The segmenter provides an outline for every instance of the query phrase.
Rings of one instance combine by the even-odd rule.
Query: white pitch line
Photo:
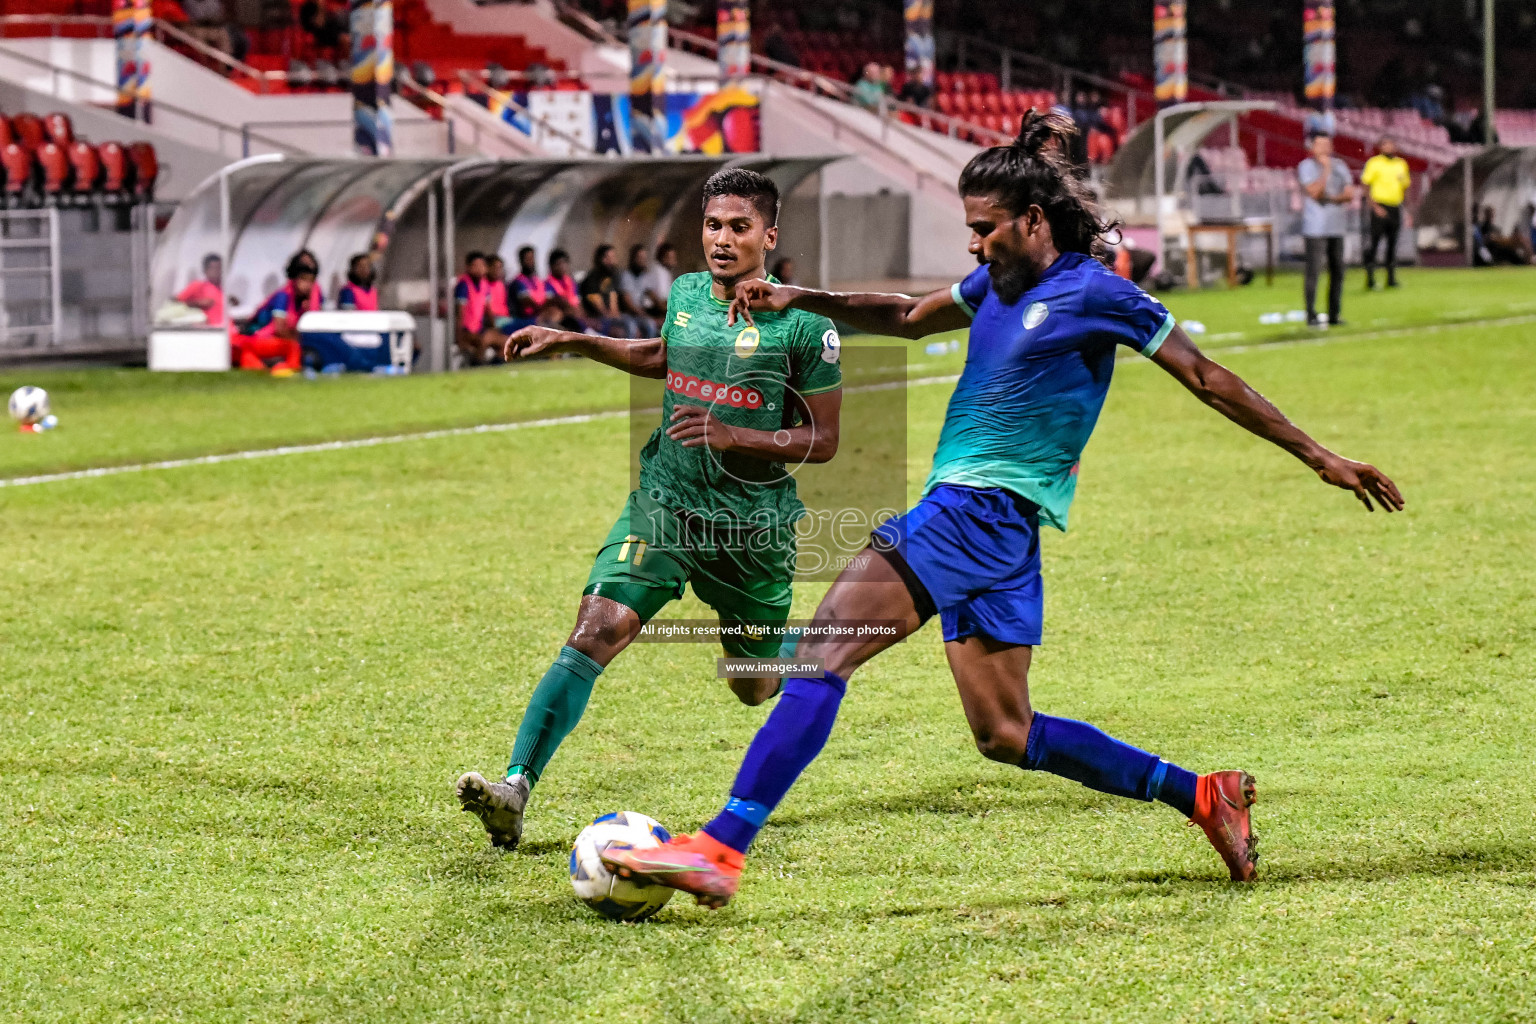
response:
[[[0,488],[104,477],[155,470],[164,470],[290,455],[358,449],[384,445],[471,435],[499,433],[552,426],[573,425],[629,416],[630,410],[612,410],[603,412],[401,434],[251,450],[137,464],[121,465],[6,479],[0,479]],[[1485,320],[1387,329],[1329,337],[1325,335],[1223,347],[1212,350],[1212,354],[1242,353],[1300,346],[1317,346],[1473,327],[1500,327],[1536,322],[1535,314]],[[846,388],[848,393],[862,393],[958,382],[959,374],[949,374]],[[1146,362],[1137,355],[1120,356],[1117,362]]]
[[[161,470],[291,455],[365,448],[391,444],[478,434],[497,433],[551,426],[579,424],[620,417],[628,414],[625,409],[604,412],[504,423],[441,429],[421,432],[250,450],[181,459],[105,467],[0,480],[0,487],[14,487],[70,480],[94,478],[154,470]]]

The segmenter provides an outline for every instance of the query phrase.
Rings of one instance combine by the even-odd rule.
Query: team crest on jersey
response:
[[[1049,313],[1049,308],[1045,303],[1037,301],[1029,305],[1026,309],[1023,316],[1023,325],[1025,329],[1029,330],[1039,326],[1047,317]]]
[[[739,333],[735,340],[735,352],[738,357],[745,358],[752,356],[760,345],[760,334],[757,328],[748,326]]]
[[[840,338],[835,329],[828,329],[822,336],[822,345],[821,358],[825,363],[834,364],[840,361]]]
[[[680,328],[686,328],[691,318],[691,313],[680,311],[676,313],[673,321],[674,325]]]

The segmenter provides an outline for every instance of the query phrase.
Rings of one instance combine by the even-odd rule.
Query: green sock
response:
[[[540,681],[533,694],[518,731],[507,772],[509,777],[516,774],[528,776],[530,784],[535,783],[562,741],[578,724],[588,702],[596,679],[604,667],[578,651],[566,645]]]

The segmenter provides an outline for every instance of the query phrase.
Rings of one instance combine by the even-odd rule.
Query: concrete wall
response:
[[[346,156],[352,154],[352,99],[347,93],[258,95],[170,49],[150,41],[153,127],[165,136],[233,160],[243,156],[242,126],[250,126],[250,154],[291,150],[325,156]],[[0,43],[0,80],[26,85],[34,91],[79,103],[109,106],[115,102],[115,55],[112,40],[24,39]],[[447,129],[409,104],[397,101],[391,105],[395,116],[397,156],[438,156],[447,154]],[[7,50],[33,59],[29,61],[7,56]],[[42,61],[57,71],[39,68],[35,62]]]

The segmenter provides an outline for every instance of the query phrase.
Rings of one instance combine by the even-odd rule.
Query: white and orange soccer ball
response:
[[[50,412],[50,404],[48,394],[44,389],[32,386],[24,386],[15,390],[11,395],[9,401],[9,413],[14,420],[25,426],[35,424],[46,418]]]
[[[669,832],[651,817],[631,811],[620,811],[599,816],[578,835],[570,855],[569,865],[571,882],[578,898],[602,915],[618,921],[640,921],[653,915],[664,907],[676,890],[660,885],[638,883],[620,878],[609,871],[601,860],[602,852],[612,847],[629,848],[654,848],[670,840]]]

